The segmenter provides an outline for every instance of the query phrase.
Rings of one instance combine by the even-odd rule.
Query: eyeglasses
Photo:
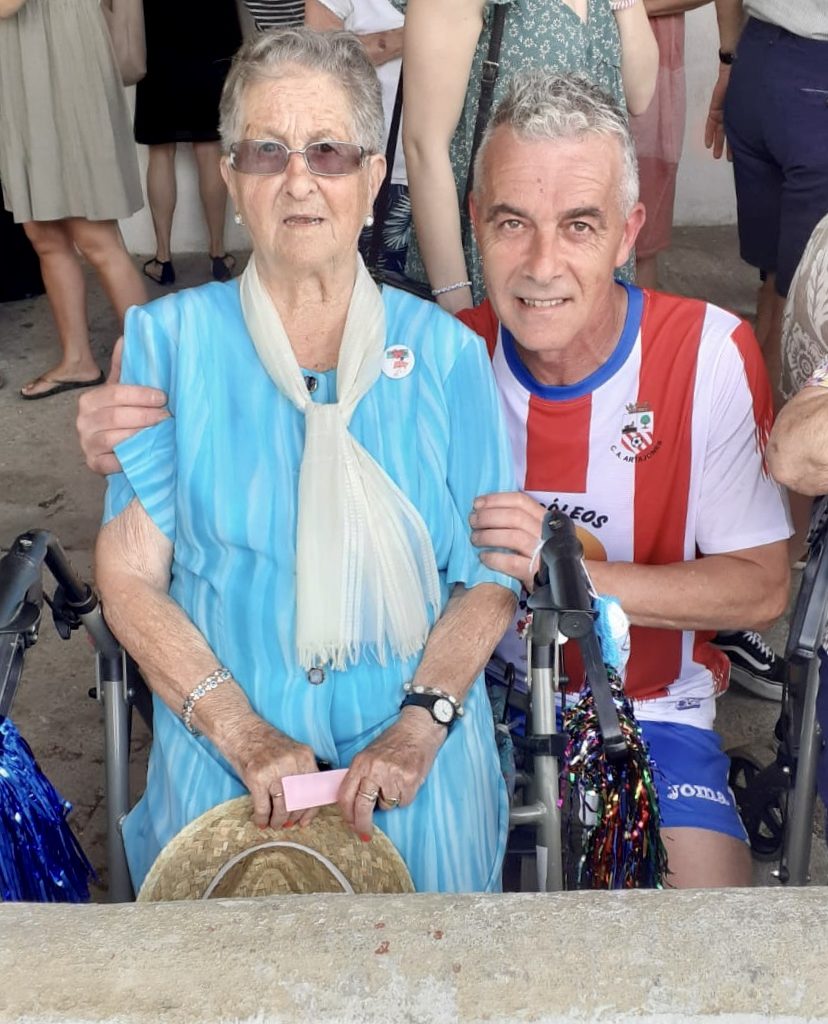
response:
[[[301,154],[310,173],[322,176],[341,176],[353,173],[362,166],[366,153],[365,148],[352,143],[329,140],[311,143],[302,149],[290,149],[281,142],[274,140],[245,140],[230,145],[230,166],[240,173],[258,175],[273,175],[281,173],[286,169],[290,156],[295,153]]]

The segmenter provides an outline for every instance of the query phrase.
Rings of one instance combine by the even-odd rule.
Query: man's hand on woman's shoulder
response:
[[[119,384],[123,338],[119,338],[113,352],[110,372],[106,384],[85,392],[79,400],[76,424],[81,447],[88,467],[95,472],[104,475],[120,472],[121,467],[114,450],[116,446],[140,430],[158,423],[170,415],[166,407],[167,398],[164,392],[149,387]]]

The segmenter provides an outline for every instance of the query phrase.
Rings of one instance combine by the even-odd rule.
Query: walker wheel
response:
[[[784,834],[787,798],[790,786],[790,779],[776,762],[763,769],[749,754],[731,753],[731,765],[729,775],[729,783],[735,797],[740,816],[747,832],[752,854],[758,861],[774,860],[780,853]]]

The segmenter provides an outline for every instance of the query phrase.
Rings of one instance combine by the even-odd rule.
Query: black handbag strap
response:
[[[499,57],[509,2],[496,5],[492,16],[492,29],[486,58],[483,63],[480,94],[461,216],[464,243],[468,234],[468,201],[473,185],[474,163],[490,113],[495,86],[499,73]],[[392,171],[397,149],[403,104],[403,72],[401,67],[385,153],[387,169],[385,177],[374,204],[374,222],[367,264],[370,271],[376,276],[382,244],[382,235],[390,203]],[[428,288],[423,286],[424,296]]]
[[[393,168],[399,135],[403,102],[403,78],[401,69],[398,83],[385,153],[387,169],[386,174],[374,204],[374,222],[368,254],[367,268],[378,285],[388,285],[415,295],[428,301],[433,301],[429,285],[415,280],[397,272],[391,272],[379,266],[383,231],[389,210]]]
[[[496,4],[492,17],[492,27],[487,55],[482,67],[480,94],[461,214],[462,213],[467,230],[467,216],[469,198],[473,187],[474,165],[477,154],[488,120],[493,99],[494,90],[499,74],[499,56],[509,3]]]
[[[374,204],[374,223],[368,257],[368,269],[377,268],[382,244],[382,235],[389,208],[393,167],[396,155],[403,103],[403,76],[401,68],[389,130],[385,154],[386,162],[386,174]]]

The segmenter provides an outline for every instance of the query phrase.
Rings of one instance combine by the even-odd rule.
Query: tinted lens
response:
[[[248,174],[271,175],[282,173],[285,169],[290,155],[294,152],[302,152],[308,168],[312,173],[331,176],[345,175],[356,171],[362,163],[363,148],[355,144],[333,141],[325,141],[308,145],[303,151],[289,150],[283,143],[273,140],[244,140],[231,146],[231,166],[239,172]]]
[[[357,170],[361,164],[363,152],[362,147],[349,143],[325,141],[308,145],[305,151],[308,167],[313,173],[332,176],[349,174]]]
[[[231,147],[232,163],[233,168],[243,173],[268,175],[281,173],[286,167],[289,151],[283,144],[273,140],[246,140],[235,144]]]

